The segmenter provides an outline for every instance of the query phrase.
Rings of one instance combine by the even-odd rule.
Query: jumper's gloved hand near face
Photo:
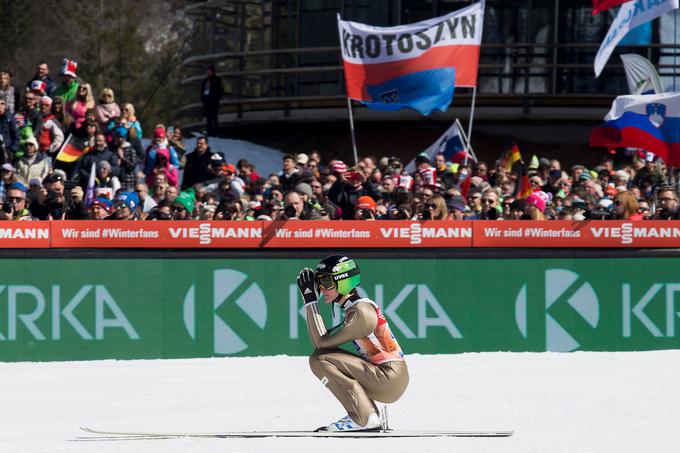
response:
[[[315,280],[315,273],[309,268],[303,268],[298,275],[297,281],[298,287],[302,296],[304,300],[305,305],[319,301],[318,300],[318,294],[316,289]]]

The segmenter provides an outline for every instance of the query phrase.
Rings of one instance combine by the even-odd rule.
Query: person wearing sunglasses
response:
[[[17,182],[8,187],[4,202],[0,211],[0,220],[24,220],[31,217],[30,211],[27,208],[26,195],[27,189],[21,182]]]
[[[321,427],[316,431],[356,431],[381,429],[382,424],[375,401],[390,403],[400,398],[408,385],[409,377],[404,355],[379,306],[369,298],[361,297],[356,289],[361,280],[360,269],[355,261],[344,255],[331,255],[321,260],[316,267],[316,272],[309,268],[303,269],[298,276],[297,283],[304,301],[309,337],[315,349],[309,360],[312,371],[339,401],[347,412],[346,416],[327,426]],[[327,330],[319,308],[319,292],[325,304],[337,304],[345,315],[342,323]],[[357,355],[339,348],[349,342],[354,344]]]

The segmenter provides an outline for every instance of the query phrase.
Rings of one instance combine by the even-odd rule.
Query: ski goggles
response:
[[[332,289],[336,287],[336,283],[333,279],[332,274],[319,274],[317,273],[315,277],[316,282],[317,286],[321,289],[328,290]]]

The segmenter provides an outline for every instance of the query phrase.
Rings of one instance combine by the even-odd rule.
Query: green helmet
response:
[[[338,293],[344,296],[348,294],[359,285],[361,280],[359,268],[355,261],[343,255],[332,255],[322,259],[317,266],[316,271],[316,283],[320,288],[325,289],[337,288]]]

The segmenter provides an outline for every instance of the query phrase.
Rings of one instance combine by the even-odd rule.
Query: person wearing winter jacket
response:
[[[40,130],[38,132],[39,151],[46,153],[51,156],[55,156],[63,144],[64,136],[61,126],[52,112],[52,99],[47,96],[43,96],[40,101],[40,113],[41,117],[40,124]]]
[[[156,162],[156,153],[159,148],[167,148],[170,154],[170,163],[174,166],[178,168],[180,167],[179,157],[174,147],[170,146],[166,136],[166,132],[164,128],[159,126],[154,130],[153,143],[147,147],[145,155],[145,163],[144,172],[147,176],[155,166]]]
[[[178,168],[169,162],[170,158],[170,154],[168,148],[159,148],[156,150],[155,165],[147,175],[146,173],[146,179],[147,185],[154,185],[156,175],[163,173],[165,174],[170,186],[178,186]]]
[[[93,148],[86,154],[80,158],[77,172],[79,185],[83,187],[87,186],[92,169],[92,165],[104,160],[108,161],[111,165],[111,175],[118,175],[120,162],[118,156],[108,149],[105,136],[102,132],[95,135],[95,143]]]
[[[79,86],[75,99],[67,102],[66,107],[67,112],[73,120],[72,124],[70,126],[71,132],[81,128],[85,123],[87,111],[95,108],[94,98],[93,98],[91,86],[86,83]]]
[[[121,113],[121,109],[115,101],[114,93],[111,88],[104,88],[101,92],[99,99],[99,102],[96,107],[96,114],[100,129],[105,131],[110,121],[120,117]]]
[[[4,100],[6,106],[6,110],[12,115],[20,106],[20,93],[18,88],[12,84],[12,74],[10,70],[6,69],[2,69],[0,72],[0,100]]]
[[[49,159],[46,159],[44,153],[38,153],[38,141],[32,136],[25,141],[25,151],[24,156],[19,159],[16,164],[17,175],[27,186],[30,180],[36,178],[41,180],[47,176],[50,170],[50,163]]]
[[[30,81],[26,85],[27,88],[30,89],[34,81],[39,81],[45,83],[45,94],[50,97],[53,97],[54,92],[56,89],[56,84],[54,80],[49,75],[49,67],[47,63],[43,61],[37,64],[36,73]]]
[[[0,97],[0,162],[3,163],[10,161],[18,150],[20,142],[19,132],[16,121],[12,113],[7,110],[6,101]]]

